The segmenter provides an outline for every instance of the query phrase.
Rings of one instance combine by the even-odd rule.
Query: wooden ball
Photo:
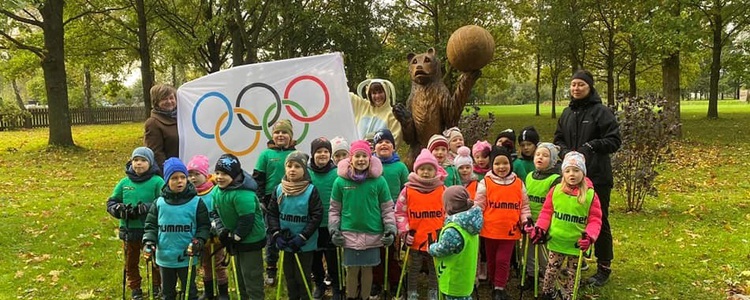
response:
[[[479,26],[473,25],[466,25],[453,32],[448,41],[447,46],[447,55],[449,63],[455,68],[461,71],[467,72],[481,69],[491,61],[494,55],[495,45],[494,39],[490,33],[485,29]]]

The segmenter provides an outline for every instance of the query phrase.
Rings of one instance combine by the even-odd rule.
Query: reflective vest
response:
[[[484,224],[480,234],[482,237],[502,240],[517,240],[521,238],[521,234],[518,225],[520,218],[523,199],[523,182],[516,177],[513,183],[506,185],[501,185],[496,183],[488,176],[484,178],[486,189],[486,199],[483,214],[484,220]]]
[[[533,173],[528,173],[525,183],[529,200],[529,205],[533,220],[537,220],[542,208],[547,195],[552,187],[552,183],[561,176],[558,174],[553,174],[544,179],[533,179]]]
[[[549,250],[559,253],[577,256],[580,250],[575,247],[576,242],[581,238],[581,234],[585,229],[588,222],[589,211],[595,194],[594,189],[591,188],[587,189],[586,200],[583,204],[578,203],[577,196],[569,195],[562,191],[562,184],[557,184],[554,189],[552,201],[554,211],[551,221],[548,233],[550,238],[547,245]]]
[[[438,239],[438,234],[444,223],[445,217],[445,213],[442,198],[445,186],[441,186],[428,193],[422,193],[412,188],[406,188],[407,209],[409,228],[416,231],[414,237],[414,241],[411,247],[413,250],[427,251],[429,238],[435,241]]]
[[[476,194],[478,186],[478,181],[476,180],[472,180],[466,187],[466,188],[469,194],[469,197],[473,202],[476,198]]]
[[[197,196],[185,203],[177,205],[168,204],[161,196],[156,202],[158,210],[158,239],[156,255],[156,261],[157,265],[169,268],[180,268],[187,267],[189,263],[189,258],[186,251],[196,233],[196,214],[198,205],[200,198]],[[192,265],[197,265],[200,260],[195,258]],[[201,251],[200,248],[195,251]]]
[[[437,264],[436,271],[438,278],[439,289],[441,293],[451,296],[458,297],[470,296],[473,292],[475,277],[471,274],[476,274],[479,246],[479,236],[475,234],[471,234],[456,223],[451,222],[445,225],[443,232],[448,228],[454,228],[460,233],[464,242],[464,247],[459,253],[443,257],[437,258]]]
[[[303,193],[293,196],[284,195],[279,205],[279,222],[281,230],[289,229],[293,237],[294,236],[300,235],[310,220],[309,211],[309,200],[314,186],[310,183]],[[318,240],[318,231],[316,230],[305,243],[301,248],[301,252],[308,252],[316,249]],[[283,195],[281,185],[278,185],[276,192],[277,195]],[[284,251],[291,251],[291,248],[285,248]]]

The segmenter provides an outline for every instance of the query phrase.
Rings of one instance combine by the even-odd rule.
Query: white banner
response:
[[[297,140],[297,149],[310,154],[310,142],[316,138],[342,136],[351,142],[356,135],[354,120],[341,53],[323,55],[239,66],[202,77],[182,85],[177,92],[177,118],[180,146],[180,159],[186,163],[195,155],[202,154],[208,156],[211,170],[219,156],[229,152],[240,158],[243,168],[251,174],[260,152],[267,148],[266,144],[271,138],[271,129],[274,123],[282,118],[291,120],[293,127],[293,139]]]

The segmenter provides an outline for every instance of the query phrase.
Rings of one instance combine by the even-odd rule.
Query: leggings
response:
[[[372,271],[373,267],[369,266],[351,266],[347,267],[346,278],[346,288],[347,298],[360,299],[367,299],[369,298],[372,286]],[[361,284],[361,288],[359,296],[357,293],[357,289]]]
[[[572,299],[572,292],[575,281],[575,274],[578,264],[578,257],[576,256],[563,254],[550,251],[546,271],[543,282],[543,293],[548,294],[554,293],[555,286],[555,282],[561,272],[565,268],[564,264],[564,260],[567,259],[567,269],[568,271],[564,280],[563,289],[563,299]]]

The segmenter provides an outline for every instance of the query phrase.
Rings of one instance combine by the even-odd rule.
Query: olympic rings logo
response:
[[[270,141],[272,136],[268,129],[272,127],[280,117],[282,104],[292,119],[304,123],[304,129],[296,141],[303,141],[309,131],[309,123],[319,120],[327,111],[330,104],[330,94],[325,83],[317,77],[309,75],[302,75],[295,78],[288,83],[284,91],[283,99],[275,89],[266,83],[258,82],[252,83],[244,87],[239,93],[235,101],[236,106],[232,107],[230,100],[222,93],[214,91],[206,93],[198,100],[193,108],[191,116],[194,130],[200,136],[207,139],[215,139],[218,146],[226,153],[230,153],[239,157],[251,153],[257,146],[260,140],[261,130]],[[288,98],[294,85],[304,80],[309,80],[320,86],[324,95],[324,103],[322,109],[317,114],[309,116],[301,104]],[[234,122],[234,115],[238,118],[241,124],[247,128],[255,131],[252,143],[248,148],[238,151],[228,148],[221,138],[229,129]],[[197,116],[199,107],[206,99],[217,98],[225,103],[226,111],[220,114],[211,133],[207,132],[198,127]],[[256,116],[249,110],[242,107],[243,96],[253,89],[265,89],[273,95],[275,102],[266,109],[260,123]],[[221,126],[226,118],[227,121],[223,127]],[[294,109],[299,110],[299,115]],[[271,111],[275,111],[272,116]]]

